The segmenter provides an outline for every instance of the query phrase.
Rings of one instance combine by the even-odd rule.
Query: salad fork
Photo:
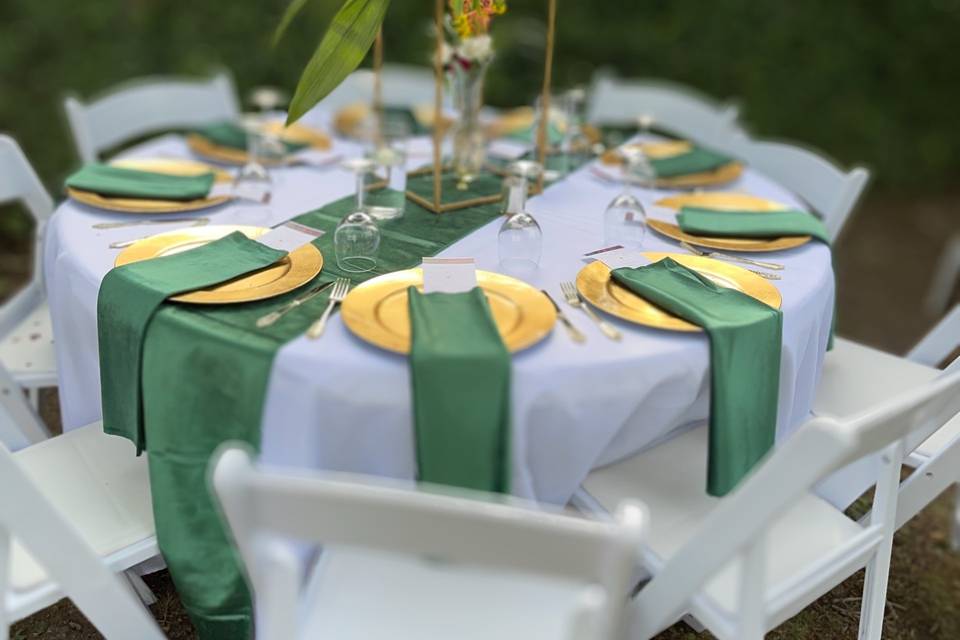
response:
[[[595,322],[603,333],[609,338],[613,340],[621,340],[622,334],[615,327],[596,315],[588,305],[581,297],[574,283],[570,281],[562,281],[559,285],[567,303],[574,308],[578,308],[584,312],[589,318]]]

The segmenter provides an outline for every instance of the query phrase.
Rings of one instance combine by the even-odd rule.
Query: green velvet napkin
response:
[[[711,393],[707,493],[716,496],[726,495],[773,446],[776,429],[782,337],[782,315],[780,311],[738,291],[720,286],[668,257],[641,268],[618,268],[611,273],[615,281],[656,305],[704,329],[710,338],[711,372]]]
[[[173,295],[211,286],[269,266],[286,256],[286,252],[276,250],[249,239],[238,231],[225,237],[186,252],[120,266],[107,273],[100,286],[97,311],[103,426],[105,432],[126,437],[136,443],[138,454],[145,447],[141,382],[143,345],[152,318],[165,299]]]
[[[658,177],[664,178],[675,177],[711,171],[734,161],[731,157],[700,147],[694,147],[691,151],[664,158],[650,159],[650,163]]]
[[[220,122],[201,127],[195,130],[196,133],[219,146],[243,150],[247,149],[247,132],[242,126],[232,122]],[[281,140],[285,147],[287,152],[294,152],[309,146],[303,143],[295,143]]]
[[[431,127],[424,126],[416,117],[412,109],[408,107],[386,105],[383,107],[385,123],[388,131],[393,127],[400,127],[406,130],[409,135],[414,136],[426,135],[432,131]]]
[[[528,143],[532,145],[536,143],[537,137],[539,132],[538,125],[534,124],[523,129],[509,133],[505,137],[509,139]],[[555,123],[551,122],[548,125],[547,137],[549,145],[554,146],[561,144],[565,135],[560,130]]]
[[[194,176],[179,176],[131,169],[95,163],[86,165],[66,179],[66,187],[97,193],[104,196],[170,200],[192,200],[206,197],[214,182],[213,172]]]
[[[484,294],[478,287],[464,293],[422,293],[412,286],[408,291],[412,341],[410,359],[418,472],[419,480],[487,491],[508,493],[510,489],[510,354],[503,343]]]
[[[830,241],[828,232],[821,220],[806,212],[798,210],[791,210],[764,212],[744,211],[724,211],[693,207],[683,207],[677,217],[679,226],[686,232],[696,235],[723,237],[747,237],[760,238],[809,235],[829,245]]]

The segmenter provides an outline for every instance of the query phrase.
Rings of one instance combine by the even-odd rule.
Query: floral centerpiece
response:
[[[485,161],[485,140],[479,117],[483,101],[483,86],[486,72],[494,56],[493,45],[489,30],[493,17],[504,14],[507,8],[505,0],[449,0],[449,11],[447,25],[449,40],[442,53],[444,66],[453,84],[455,103],[459,116],[454,133],[453,167],[461,185],[468,185],[480,172]]]

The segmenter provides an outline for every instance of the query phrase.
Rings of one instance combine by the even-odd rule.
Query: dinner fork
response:
[[[328,304],[324,312],[318,320],[311,325],[307,331],[307,336],[311,339],[316,339],[320,337],[324,331],[327,320],[333,309],[336,305],[344,300],[350,288],[350,282],[347,278],[341,277],[335,280]]]
[[[714,258],[722,258],[726,255],[713,252],[707,253],[700,250],[685,242],[681,241],[681,246],[685,248],[690,252],[698,256]],[[746,269],[749,271],[765,279],[772,280],[780,280],[781,276],[774,274],[761,271],[754,269]],[[748,264],[758,264],[755,262],[751,262],[744,258],[736,261]],[[736,256],[728,256],[731,258],[736,258]],[[776,264],[774,263],[761,263],[764,264]],[[782,264],[778,268],[783,269]],[[776,268],[774,267],[766,267],[769,268]]]
[[[584,312],[591,320],[595,322],[603,333],[609,338],[613,340],[620,340],[622,335],[617,329],[607,322],[596,315],[586,302],[582,298],[576,288],[575,284],[570,281],[562,281],[559,285],[567,303],[574,308],[578,308]]]

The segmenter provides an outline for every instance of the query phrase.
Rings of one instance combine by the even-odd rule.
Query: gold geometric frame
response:
[[[433,167],[417,174],[433,171],[433,188],[432,201],[408,190],[406,195],[410,200],[434,213],[446,213],[463,208],[496,202],[502,198],[500,194],[447,203],[442,202],[443,189],[442,182],[442,146],[443,130],[438,124],[442,109],[443,89],[443,74],[442,51],[444,43],[443,30],[444,0],[435,0],[436,51],[434,58],[435,90],[433,140]],[[555,37],[556,9],[556,0],[548,0],[548,18],[544,73],[541,102],[541,114],[550,114],[550,91],[552,79],[552,66]],[[543,167],[546,157],[548,117],[541,117],[538,124],[537,139],[537,155],[538,161]],[[543,187],[543,171],[541,173],[536,190],[540,191]]]

